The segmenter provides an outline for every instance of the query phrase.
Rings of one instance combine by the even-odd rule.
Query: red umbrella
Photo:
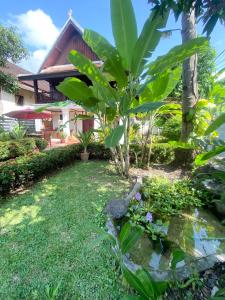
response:
[[[27,108],[23,109],[22,109],[9,112],[5,114],[7,116],[12,118],[21,119],[51,119],[52,117],[52,116],[51,112],[46,111],[40,112],[35,111],[35,109]]]

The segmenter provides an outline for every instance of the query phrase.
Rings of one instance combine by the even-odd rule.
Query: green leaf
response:
[[[84,74],[92,81],[93,85],[97,86],[100,88],[106,88],[108,93],[112,99],[116,99],[116,93],[114,89],[110,86],[107,80],[102,73],[96,66],[93,62],[88,59],[83,55],[77,51],[76,50],[72,50],[69,54],[68,58],[71,63],[77,68],[80,73]]]
[[[135,113],[133,114],[140,113],[145,113],[147,112],[156,110],[165,104],[164,102],[147,102],[143,104],[139,106],[138,106],[135,108],[129,110],[130,113]]]
[[[158,57],[154,62],[150,63],[148,67],[149,67],[148,74],[150,75],[154,75],[160,73],[169,68],[176,66],[181,63],[186,59],[196,53],[201,53],[206,52],[209,46],[208,44],[208,40],[206,38],[202,37],[198,37],[198,38],[193,39],[181,45],[175,47],[170,50],[166,55]]]
[[[116,48],[113,47],[106,39],[96,32],[91,30],[85,30],[84,33],[83,38],[92,49],[104,63],[104,71],[110,74],[114,78],[117,83],[119,87],[125,87],[127,84],[127,77],[123,68],[121,58]]]
[[[116,109],[111,107],[107,107],[106,110],[106,114],[105,112],[107,120],[109,121],[113,121],[115,118],[117,113]]]
[[[68,59],[75,67],[81,73],[86,75],[90,80],[100,84],[100,85],[107,86],[108,84],[107,80],[104,77],[100,71],[97,67],[92,61],[88,59],[82,54],[75,50],[71,50],[69,54]]]
[[[205,25],[203,31],[203,33],[207,33],[208,38],[209,37],[214,28],[216,24],[219,19],[219,14],[213,14],[209,19]]]
[[[131,272],[127,267],[123,265],[122,267],[122,271],[125,278],[130,285],[142,296],[148,299],[150,298],[150,299],[154,297],[154,288],[151,280],[145,277],[147,276],[142,276],[142,273],[139,271],[144,272],[146,271],[142,269],[137,271],[136,273]]]
[[[167,282],[163,281],[162,282],[154,281],[155,293],[158,297],[159,296],[163,294],[166,290],[168,286]]]
[[[214,131],[221,126],[221,125],[225,123],[225,113],[222,114],[210,124],[208,128],[207,129],[206,128],[205,135],[208,135]]]
[[[132,226],[129,222],[128,222],[124,224],[120,233],[119,238],[121,250],[123,254],[127,253],[135,244],[142,235],[143,233],[143,231],[141,227]]]
[[[200,154],[196,156],[195,161],[195,165],[198,166],[204,165],[208,160],[216,156],[225,151],[225,146],[219,146],[217,147],[213,150],[203,153]]]
[[[105,146],[108,148],[115,148],[119,143],[124,133],[125,128],[124,125],[119,125],[114,129],[112,130],[110,134],[106,137],[105,142]]]
[[[124,116],[128,114],[128,110],[130,106],[130,100],[128,96],[127,95],[123,95],[125,96],[121,97],[119,107],[119,111],[122,116]]]
[[[140,96],[140,103],[142,103],[150,101],[159,101],[163,100],[168,97],[169,94],[173,91],[180,79],[182,71],[182,68],[179,66],[173,69],[169,69],[165,70],[165,71],[157,76],[147,84],[143,92]]]
[[[112,27],[115,43],[119,53],[122,59],[123,65],[124,68],[130,70],[133,50],[137,40],[137,26],[134,12],[131,0],[111,0],[111,15]]]
[[[175,250],[172,252],[172,256],[171,267],[174,271],[176,268],[177,263],[178,263],[184,260],[186,255],[185,256],[185,252],[179,249],[176,250]]]
[[[82,81],[77,78],[65,78],[64,81],[57,86],[57,89],[69,98],[70,100],[82,102],[83,105],[88,106],[93,106],[99,101],[94,96],[90,88]]]
[[[165,13],[163,17],[161,14],[156,15],[153,11],[151,14],[145,23],[145,24],[141,33],[135,45],[132,59],[132,63],[131,70],[134,75],[137,76],[141,74],[147,58],[149,58],[152,54],[159,42],[162,34],[161,33],[158,29],[165,27],[168,18],[169,12]]]

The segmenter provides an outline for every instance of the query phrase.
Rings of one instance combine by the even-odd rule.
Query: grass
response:
[[[113,266],[114,262],[108,243],[103,239],[105,217],[102,210],[108,200],[118,197],[127,188],[128,183],[114,174],[106,162],[90,162],[86,163],[77,163],[73,166],[61,171],[56,175],[43,180],[35,185],[26,193],[9,198],[0,208],[0,299],[50,299],[53,291],[57,294],[56,299],[120,299],[122,295],[122,290]]]

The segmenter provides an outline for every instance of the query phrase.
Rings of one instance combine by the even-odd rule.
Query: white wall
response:
[[[1,109],[0,114],[3,114],[16,109],[17,107],[17,106],[15,102],[15,95],[11,94],[10,94],[7,92],[3,90],[1,90],[1,97],[0,101],[1,103],[0,107]]]
[[[19,107],[16,104],[16,96],[13,94],[11,94],[1,89],[0,98],[0,114],[3,114],[13,110],[15,110]],[[35,104],[35,100],[34,93],[31,91],[20,89],[18,93],[20,95],[24,97],[24,105],[31,105]]]

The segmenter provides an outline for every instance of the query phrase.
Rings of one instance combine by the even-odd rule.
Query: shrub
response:
[[[185,209],[192,207],[199,207],[204,204],[203,199],[205,199],[203,191],[196,189],[192,181],[187,179],[177,180],[172,183],[170,181],[160,177],[155,177],[147,180],[144,184],[142,192],[147,206],[150,211],[160,216],[167,215],[173,215],[178,214]]]
[[[3,161],[18,157],[19,156],[28,154],[34,151],[36,148],[35,140],[32,138],[24,138],[26,139],[17,140],[3,141],[5,142],[0,141],[0,161]]]
[[[152,148],[151,160],[150,161],[151,163],[162,164],[171,162],[174,158],[174,147],[171,145],[167,143],[153,143]],[[131,160],[132,164],[136,160],[135,155],[136,153],[138,160],[138,162],[140,162],[141,152],[141,146],[138,144],[131,144],[130,147],[130,152]]]
[[[15,189],[39,178],[51,172],[70,164],[76,160],[80,160],[80,154],[82,150],[82,146],[78,144],[71,145],[61,148],[57,148],[53,149],[43,152],[38,152],[33,154],[22,156],[12,160],[9,160],[0,164],[0,195],[4,195]],[[111,156],[109,150],[105,149],[103,144],[95,144],[89,145],[90,157],[96,159],[107,159]]]
[[[34,154],[19,157],[13,160],[10,160],[1,164],[0,167],[0,194],[7,194],[12,190],[17,188],[31,181],[35,180],[48,173],[69,164],[75,160],[79,157],[80,145],[71,145],[66,147],[53,149],[42,153],[38,152]]]
[[[98,159],[108,160],[112,157],[111,156],[110,150],[105,148],[104,144],[94,143],[92,143],[88,145],[88,151],[90,154],[90,159]]]
[[[26,133],[27,130],[22,126],[18,125],[15,125],[10,132],[10,137],[13,139],[17,139],[15,140],[21,139],[25,137]]]
[[[44,139],[40,138],[35,138],[35,142],[36,146],[39,150],[39,151],[43,151],[48,145],[48,141]]]
[[[179,116],[174,116],[168,119],[164,124],[162,128],[162,135],[170,140],[174,141],[178,141],[180,139],[181,133],[181,125],[182,123],[181,116],[177,115]]]

